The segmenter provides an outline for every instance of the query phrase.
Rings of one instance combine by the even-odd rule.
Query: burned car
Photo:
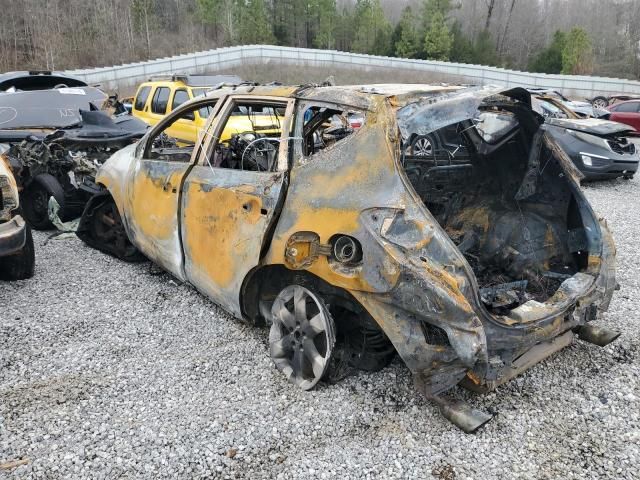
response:
[[[17,280],[30,278],[34,274],[35,257],[33,240],[30,228],[19,213],[19,195],[17,185],[5,156],[5,149],[0,147],[0,280]]]
[[[343,87],[244,87],[215,91],[179,107],[149,131],[139,143],[119,150],[100,168],[96,180],[103,190],[87,203],[77,235],[92,246],[124,259],[137,259],[142,253],[179,279],[190,283],[233,315],[252,324],[269,326],[270,357],[288,380],[303,389],[313,388],[322,378],[340,378],[340,371],[381,369],[397,353],[411,371],[417,389],[438,405],[445,416],[465,431],[474,431],[492,417],[446,394],[458,384],[477,391],[489,391],[570,344],[575,337],[604,346],[619,334],[590,323],[608,308],[615,287],[615,246],[606,225],[597,218],[578,185],[579,172],[543,126],[543,118],[532,110],[530,94],[522,89],[506,90],[418,85],[378,85]],[[466,148],[464,154],[443,161],[409,154],[412,139],[454,125]],[[193,145],[168,141],[166,131],[202,106],[212,109],[207,123]],[[228,124],[239,111],[247,115],[247,131],[228,131]],[[338,116],[345,129],[340,136],[324,134]],[[360,128],[350,128],[346,117],[358,113]],[[260,122],[252,122],[251,110],[263,112]],[[271,124],[265,125],[266,113],[271,111]]]
[[[638,163],[640,159],[640,135],[634,128],[624,124],[600,118],[581,118],[552,97],[538,96],[534,98],[534,109],[545,117],[546,130],[563,149],[587,180],[609,179],[621,177],[625,179],[632,179],[638,168]]]
[[[11,145],[8,155],[11,167],[18,183],[24,217],[33,228],[46,229],[51,227],[47,207],[49,198],[54,197],[61,207],[60,214],[63,219],[71,219],[80,215],[88,198],[92,195],[92,179],[99,165],[114,152],[140,138],[145,132],[147,127],[144,123],[127,115],[111,116],[100,108],[108,100],[105,93],[93,87],[77,86],[40,90],[16,91],[0,94],[0,143]]]

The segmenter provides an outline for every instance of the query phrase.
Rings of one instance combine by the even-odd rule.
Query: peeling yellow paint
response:
[[[238,275],[246,270],[247,261],[252,261],[250,268],[257,264],[262,233],[266,227],[265,219],[260,214],[261,198],[240,189],[215,188],[209,191],[203,190],[200,184],[190,183],[186,193],[188,200],[184,207],[184,216],[183,237],[185,253],[189,256],[191,264],[221,289],[226,290],[232,286],[234,280],[242,282],[243,278],[238,279]],[[258,236],[257,247],[256,252],[256,236]]]
[[[177,193],[172,190],[179,187],[184,171],[175,171],[168,175],[163,186],[163,179],[151,179],[144,170],[138,173],[133,180],[130,201],[130,217],[135,220],[134,224],[137,231],[143,235],[152,238],[161,240],[168,239],[175,234],[177,222]]]

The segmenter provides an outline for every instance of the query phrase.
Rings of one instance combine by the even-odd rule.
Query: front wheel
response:
[[[310,390],[322,379],[328,368],[335,343],[335,324],[328,309],[322,300],[308,289],[299,285],[290,285],[279,293],[272,306],[272,324],[269,336],[270,354],[276,366],[287,378],[290,382],[295,384],[303,390]]]
[[[42,174],[35,178],[23,192],[20,199],[24,218],[31,227],[37,230],[49,230],[55,228],[49,218],[48,208],[49,198],[54,197],[60,206],[60,210],[64,209],[65,201],[63,188],[56,178],[49,174]]]
[[[78,237],[90,246],[128,262],[137,262],[146,260],[141,252],[133,245],[129,239],[116,204],[110,196],[104,196],[96,202],[91,201],[86,207],[77,232]]]

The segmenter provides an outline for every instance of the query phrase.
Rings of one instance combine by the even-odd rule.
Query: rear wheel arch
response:
[[[249,272],[243,283],[240,294],[240,302],[242,313],[249,322],[259,325],[264,324],[264,318],[260,311],[260,302],[272,300],[283,288],[293,284],[297,284],[310,289],[321,296],[330,305],[339,305],[349,310],[356,312],[366,311],[348,291],[330,284],[310,272],[303,270],[291,270],[281,264],[273,264],[258,267]]]
[[[300,285],[318,296],[327,307],[335,322],[338,341],[337,348],[340,352],[338,362],[343,362],[357,369],[376,371],[387,365],[395,355],[395,349],[382,329],[360,302],[347,290],[334,286],[306,270],[291,270],[280,263],[258,267],[248,274],[241,289],[240,305],[244,318],[252,324],[259,326],[265,325],[273,302],[281,291],[291,285]]]

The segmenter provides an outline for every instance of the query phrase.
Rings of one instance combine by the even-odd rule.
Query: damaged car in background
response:
[[[534,87],[531,87],[527,89],[532,95],[539,96],[545,96],[553,99],[560,103],[566,108],[572,111],[578,118],[598,118],[605,116],[609,113],[606,109],[590,101],[585,101],[571,100],[565,96],[559,91],[554,89]]]
[[[124,259],[136,259],[140,252],[182,281],[190,283],[233,315],[255,325],[269,325],[269,350],[275,366],[290,382],[307,391],[324,379],[337,380],[354,369],[379,370],[397,353],[412,373],[416,388],[439,407],[444,416],[466,432],[474,431],[492,417],[447,394],[456,384],[480,392],[492,390],[578,339],[603,346],[616,339],[618,333],[591,323],[607,310],[615,288],[615,245],[604,221],[598,219],[579,187],[580,173],[547,130],[543,117],[533,111],[528,91],[418,85],[251,87],[215,91],[180,106],[150,130],[138,144],[122,148],[103,164],[95,178],[102,190],[87,203],[77,234],[88,244]],[[173,124],[205,106],[212,111],[195,144],[184,145],[166,138]],[[443,130],[461,148],[428,157],[411,153],[415,138]],[[246,112],[245,131],[228,131],[238,112]],[[361,119],[357,129],[347,120],[355,115]],[[261,111],[260,124],[249,112]]]
[[[102,107],[113,106],[107,95],[100,90],[68,77],[39,74],[27,75],[12,74],[3,81],[4,76],[0,76],[0,87],[4,88],[0,96],[0,142],[11,146],[6,154],[20,190],[22,212],[27,222],[35,229],[52,228],[48,213],[48,201],[52,196],[60,206],[60,219],[67,220],[80,216],[88,198],[94,193],[92,180],[99,165],[117,150],[142,137],[147,128],[144,123],[127,115],[110,116]]]
[[[640,133],[636,132],[634,128],[625,124],[598,118],[581,118],[552,97],[538,96],[534,100],[534,108],[545,117],[546,129],[583,174],[585,180],[611,179],[621,177],[628,180],[633,178],[638,168],[638,163],[640,159]]]

